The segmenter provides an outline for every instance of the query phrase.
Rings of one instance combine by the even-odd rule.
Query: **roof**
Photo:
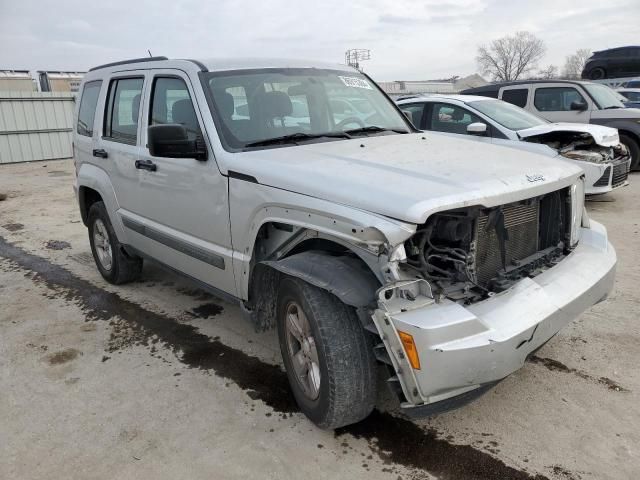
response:
[[[201,71],[219,71],[267,68],[322,68],[357,72],[352,67],[341,64],[307,60],[279,58],[221,58],[199,59],[171,59],[161,56],[159,57],[146,57],[120,61],[97,66],[90,69],[89,72],[106,70],[115,71],[126,69],[170,68],[190,66]]]
[[[357,72],[354,68],[343,64],[310,60],[285,58],[212,58],[208,59],[201,59],[200,62],[207,66],[209,70],[214,71],[218,70],[222,71],[227,70],[260,68],[322,68],[338,70],[347,70]]]
[[[599,51],[595,51],[593,52],[594,54],[606,52],[621,50],[632,48],[640,48],[640,46],[639,46],[629,45],[631,46],[613,47],[615,48],[604,49]]]
[[[588,84],[593,82],[577,80],[551,79],[544,80],[522,80],[492,83],[488,85],[467,89],[462,91],[463,94],[472,93],[491,92],[503,87],[510,86],[524,85],[546,83],[576,84]]]
[[[495,100],[494,98],[476,95],[445,94],[433,94],[431,95],[422,95],[408,96],[401,99],[397,101],[398,104],[402,104],[413,103],[417,100],[420,101],[426,101],[449,100],[458,101],[464,103],[481,100]]]

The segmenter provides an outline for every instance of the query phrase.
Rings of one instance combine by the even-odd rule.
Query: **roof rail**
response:
[[[184,59],[185,61],[189,61],[195,64],[200,68],[202,72],[207,72],[209,71],[207,67],[201,62],[197,60],[191,59]]]
[[[410,94],[408,95],[403,95],[399,96],[394,100],[398,101],[415,98],[418,98],[424,95],[420,94]]]
[[[136,63],[167,60],[169,59],[165,56],[156,56],[154,57],[145,57],[126,60],[100,65],[89,69],[89,71],[93,71],[109,67],[129,64]]]

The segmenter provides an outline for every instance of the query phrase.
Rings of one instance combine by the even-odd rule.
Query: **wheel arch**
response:
[[[624,135],[631,138],[633,140],[640,146],[640,132],[633,131],[622,126],[623,127],[617,127],[618,129],[619,135]]]
[[[123,241],[125,237],[123,225],[118,215],[115,214],[119,207],[113,186],[107,173],[103,170],[91,164],[83,164],[80,168],[78,172],[77,184],[78,188],[78,202],[82,220],[86,226],[90,207],[95,201],[103,201],[105,205],[110,221],[119,240],[124,243]]]
[[[278,286],[281,276],[286,275],[301,279],[334,295],[344,303],[359,310],[364,309],[375,302],[375,293],[384,282],[384,275],[379,266],[379,256],[329,234],[305,228],[294,230],[293,226],[277,224],[280,229],[288,227],[292,229],[290,240],[282,251],[266,252],[268,256],[261,258],[260,248],[264,248],[260,241],[261,233],[254,245],[247,287],[247,300],[245,304],[250,309],[257,328],[263,330],[273,327],[275,323],[275,314]],[[261,227],[260,232],[269,231],[273,226],[274,222],[267,222]]]

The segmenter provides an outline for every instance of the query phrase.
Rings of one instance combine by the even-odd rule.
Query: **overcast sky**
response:
[[[377,81],[428,79],[476,73],[475,57],[477,45],[519,30],[528,30],[544,40],[548,50],[540,66],[555,64],[562,68],[565,56],[580,48],[596,50],[639,43],[640,0],[425,0],[263,0],[141,0],[55,0],[0,0],[0,69],[85,70],[94,65],[133,57],[146,56],[149,48],[153,54],[177,58],[194,58],[246,56],[304,58],[343,62],[345,49],[370,48],[372,58],[363,66]]]

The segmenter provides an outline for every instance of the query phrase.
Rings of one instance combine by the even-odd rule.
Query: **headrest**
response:
[[[459,109],[454,109],[452,115],[452,120],[459,121],[463,119],[464,118],[464,114],[463,110]]]
[[[230,119],[235,112],[234,100],[233,96],[229,93],[224,91],[219,91],[214,96],[220,113],[222,117],[226,119]]]
[[[270,119],[273,118],[279,118],[292,115],[292,104],[289,96],[285,93],[281,91],[270,91],[272,92],[267,92],[261,96],[261,108],[264,116]]]
[[[136,124],[138,123],[139,113],[140,104],[141,100],[141,94],[137,94],[133,97],[132,104],[132,111],[131,113],[132,117],[132,121],[135,125]]]
[[[190,99],[182,99],[173,103],[172,108],[172,121],[175,123],[179,123],[188,126],[192,126],[192,127],[197,125],[197,121],[194,109],[192,103]]]

